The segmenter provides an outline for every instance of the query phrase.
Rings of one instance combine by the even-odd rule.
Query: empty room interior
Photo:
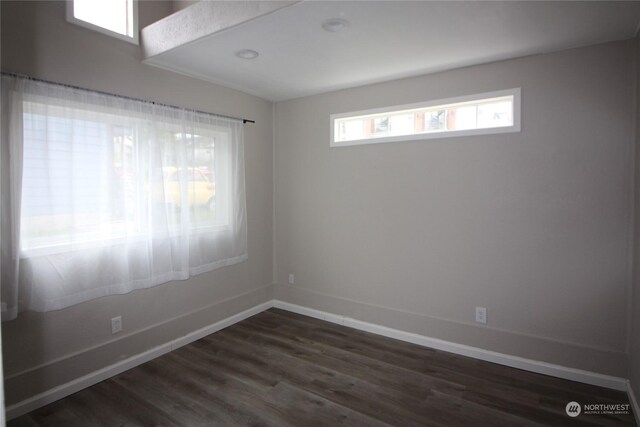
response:
[[[0,112],[0,246],[2,370],[0,425],[19,426],[589,426],[640,425],[640,1],[202,1],[101,0],[1,1],[0,8],[2,92]]]

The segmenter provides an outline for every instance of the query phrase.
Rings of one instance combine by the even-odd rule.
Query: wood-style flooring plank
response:
[[[305,362],[283,353],[278,353],[266,348],[228,339],[220,336],[210,337],[206,341],[202,340],[189,354],[214,365],[225,362],[228,369],[247,380],[260,379],[269,384],[274,384],[283,381],[332,401],[337,402],[351,409],[388,423],[400,423],[404,425],[426,426],[435,425],[424,413],[424,406],[421,400],[409,395],[379,388],[357,378],[339,373],[332,369]]]
[[[266,329],[254,324],[248,325],[234,329],[234,335],[238,335],[237,330],[241,332],[240,336],[252,342],[275,349],[321,366],[330,367],[334,369],[370,382],[379,387],[396,390],[425,399],[437,392],[441,395],[462,397],[466,395],[469,402],[486,404],[487,408],[497,407],[501,404],[517,405],[520,401],[524,401],[522,407],[527,408],[537,404],[539,400],[537,395],[520,391],[520,393],[505,393],[505,390],[500,390],[491,397],[496,400],[483,399],[482,390],[476,391],[462,385],[466,379],[457,383],[438,379],[426,374],[408,370],[391,364],[337,348],[318,345],[312,342],[301,344],[299,338],[287,333],[280,333],[275,329]],[[548,421],[551,417],[537,416],[540,422]],[[224,337],[225,333],[218,336]]]
[[[418,374],[439,378],[457,384],[465,384],[464,396],[469,400],[484,404],[490,407],[509,407],[512,412],[524,415],[545,425],[560,423],[566,419],[563,405],[572,400],[591,401],[596,398],[599,403],[617,403],[626,398],[623,393],[595,388],[604,393],[600,396],[594,395],[594,387],[514,369],[507,371],[513,374],[515,378],[505,378],[505,374],[496,375],[486,370],[497,368],[505,371],[505,367],[456,355],[457,365],[466,364],[455,369],[443,362],[434,362],[431,357],[435,350],[426,351],[421,359],[419,352],[422,348],[411,344],[388,339],[386,343],[376,347],[375,343],[380,337],[357,330],[353,335],[344,335],[343,327],[310,318],[293,318],[291,313],[284,312],[289,320],[277,329],[269,329],[261,328],[261,318],[254,318],[237,329],[245,331],[252,329],[261,330],[272,337],[280,336],[293,341],[306,340],[305,345],[320,344],[326,353],[339,349],[349,354],[356,354],[406,369]],[[521,387],[525,376],[531,376],[536,380],[529,382],[530,389],[526,390]],[[539,404],[543,396],[546,403],[553,398],[558,403],[551,407]],[[310,323],[319,327],[313,333],[308,332]],[[398,347],[408,347],[405,352],[396,349],[395,344],[402,344]],[[300,333],[315,337],[312,339],[300,338]],[[610,395],[616,395],[618,399],[612,399]],[[577,384],[578,392],[573,388]],[[592,391],[586,394],[585,389]],[[460,396],[456,392],[452,396]],[[564,389],[557,389],[563,385]],[[357,361],[362,363],[362,358]]]
[[[354,330],[316,319],[276,309],[260,314],[282,316],[286,320],[280,328],[293,334],[306,330],[305,336],[310,340],[345,349],[349,351],[371,356],[420,372],[457,372],[477,378],[491,385],[497,384],[519,388],[522,383],[528,383],[528,390],[550,396],[559,397],[564,400],[569,397],[592,398],[595,391],[601,403],[617,403],[624,393],[610,389],[594,387],[589,385],[512,368],[506,368],[496,364],[432,349],[428,349],[409,343],[388,338],[383,339],[375,334]]]
[[[565,405],[570,401],[589,403],[629,403],[624,393],[511,368],[383,337],[277,309],[270,309],[209,336],[9,422],[9,427],[80,426],[261,426],[275,427],[338,426],[427,426],[444,427],[467,426],[634,426],[633,415],[582,415],[572,419],[565,414]]]
[[[455,384],[445,381],[431,379],[427,376],[414,372],[408,371],[355,354],[342,352],[338,349],[325,347],[321,350],[312,348],[311,344],[298,345],[295,340],[288,343],[280,342],[276,339],[277,331],[269,329],[261,330],[255,324],[245,328],[235,328],[233,332],[217,334],[213,339],[229,340],[220,344],[224,347],[235,347],[242,344],[234,339],[241,330],[241,337],[253,343],[258,343],[262,347],[268,348],[303,360],[313,364],[335,370],[344,375],[353,376],[364,382],[369,382],[375,387],[384,390],[393,390],[404,395],[410,395],[417,399],[415,403],[421,406],[423,410],[428,411],[433,422],[437,422],[441,403],[430,405],[434,398],[434,391],[441,390],[440,395],[462,395],[465,386]],[[471,401],[466,401],[457,408],[458,416],[466,411],[473,412],[474,425],[491,425],[495,426],[502,425],[501,420],[493,414],[490,407],[484,407],[475,404]],[[532,425],[531,422],[511,416],[506,425]],[[442,413],[439,425],[451,425],[451,413]],[[337,357],[328,356],[332,351],[337,353]]]

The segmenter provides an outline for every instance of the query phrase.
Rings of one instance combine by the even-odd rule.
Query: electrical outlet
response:
[[[122,331],[122,316],[118,316],[111,319],[111,324],[112,334],[118,333],[118,332]]]
[[[290,273],[288,278],[289,284],[294,284],[294,274]]]
[[[484,307],[476,307],[475,316],[475,321],[479,323],[486,324],[487,322],[487,309]]]

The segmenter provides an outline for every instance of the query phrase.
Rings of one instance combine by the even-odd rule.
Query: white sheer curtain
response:
[[[148,287],[198,274],[247,259],[247,233],[245,199],[242,121],[163,106],[10,76],[3,75],[0,172],[1,294],[3,320],[15,318],[22,310],[47,311],[60,309],[92,299]]]

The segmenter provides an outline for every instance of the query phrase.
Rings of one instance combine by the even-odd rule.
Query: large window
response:
[[[331,146],[335,147],[384,142],[497,133],[520,131],[520,88],[501,91],[392,107],[331,115]]]
[[[18,308],[45,311],[59,309],[98,297],[126,292],[188,277],[245,260],[247,255],[242,128],[242,121],[25,79],[2,76],[2,167],[0,171],[3,190],[0,207],[2,231],[2,271],[16,276],[2,279],[3,302],[7,302],[11,314],[3,317],[15,317]]]
[[[97,109],[87,110],[87,106],[57,106],[45,98],[28,100],[23,101],[24,151],[21,214],[21,243],[23,254],[64,252],[72,245],[84,244],[97,245],[135,233],[143,233],[153,219],[147,213],[158,210],[166,215],[170,231],[180,231],[180,224],[186,223],[192,232],[214,227],[225,227],[229,221],[229,130],[197,123],[186,132],[180,123],[168,121],[150,135],[146,123],[131,119],[121,113]],[[154,165],[149,162],[149,138],[153,138],[164,159]]]
[[[138,5],[137,0],[67,0],[67,20],[72,23],[136,44],[138,44]]]

